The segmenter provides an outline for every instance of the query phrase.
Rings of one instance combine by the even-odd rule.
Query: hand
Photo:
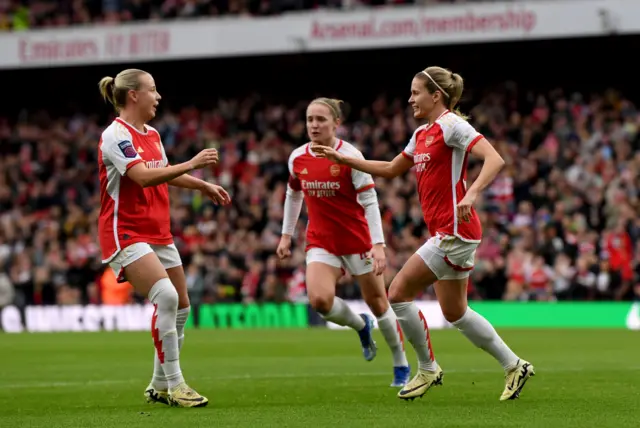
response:
[[[282,235],[282,236],[276,251],[277,255],[280,260],[283,260],[291,256],[291,250],[290,252],[291,244],[291,235]]]
[[[190,162],[194,169],[200,169],[206,166],[216,164],[219,158],[218,153],[216,149],[205,149],[192,158]]]
[[[386,257],[383,244],[377,244],[373,246],[371,251],[371,255],[374,261],[374,275],[378,276],[383,274],[386,267]]]
[[[469,222],[471,218],[471,209],[476,200],[477,194],[474,192],[468,192],[462,200],[458,203],[457,208],[457,214],[458,222]]]
[[[231,201],[229,194],[220,186],[208,183],[200,190],[200,191],[215,203],[213,204],[220,205],[228,205]]]
[[[338,152],[333,148],[326,146],[316,144],[312,144],[311,149],[317,157],[321,158],[325,158],[330,160],[336,163],[340,164],[344,162],[344,156]]]

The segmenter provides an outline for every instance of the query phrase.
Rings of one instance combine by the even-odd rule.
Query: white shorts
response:
[[[310,248],[306,254],[306,263],[317,262],[323,263],[338,268],[342,268],[349,272],[352,275],[356,276],[366,274],[373,271],[373,258],[371,258],[369,253],[363,254],[358,254],[342,256],[336,256],[321,248]]]
[[[135,243],[121,250],[109,264],[116,276],[118,282],[125,282],[124,273],[124,268],[137,260],[150,253],[155,252],[160,261],[165,269],[168,269],[182,265],[180,256],[175,244],[165,245],[159,245],[143,243]]]
[[[444,235],[437,235],[432,237],[421,247],[416,252],[439,280],[448,280],[463,279],[469,277],[470,273],[474,266],[476,250],[479,244],[466,242],[454,236]]]

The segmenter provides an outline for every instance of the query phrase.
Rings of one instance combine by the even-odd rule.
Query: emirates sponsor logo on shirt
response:
[[[331,197],[335,196],[335,192],[340,189],[340,181],[323,181],[315,180],[313,181],[301,180],[301,186],[304,191],[306,191],[307,195],[311,197]]]
[[[147,168],[160,168],[164,167],[163,162],[162,160],[154,160],[150,161],[147,161],[146,164]]]
[[[430,161],[431,159],[430,153],[422,153],[420,154],[415,154],[414,157],[414,163],[416,163],[416,164]]]
[[[430,161],[431,159],[430,153],[423,153],[419,154],[415,154],[414,157],[414,163],[416,170],[416,172],[423,172],[426,168],[426,163]]]

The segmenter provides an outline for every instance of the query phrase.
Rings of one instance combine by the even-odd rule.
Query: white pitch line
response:
[[[354,377],[377,376],[391,376],[391,371],[377,371],[373,372],[342,372],[276,373],[212,376],[199,377],[198,380],[215,381],[231,381],[281,379],[329,378],[330,377]],[[0,383],[0,389],[54,388],[77,387],[140,383],[140,379],[106,379],[104,380],[97,380],[65,382],[66,381],[54,382],[44,382],[22,383],[10,384],[4,385]],[[452,373],[496,373],[498,376],[502,374],[499,368],[493,369],[452,369],[444,370],[445,374]],[[552,368],[538,369],[538,373],[551,373],[574,372],[586,371],[591,369],[585,368],[568,367],[570,368]],[[640,371],[640,366],[621,368],[615,371]]]

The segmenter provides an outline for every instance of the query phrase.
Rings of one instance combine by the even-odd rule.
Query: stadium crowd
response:
[[[152,20],[185,19],[212,16],[230,15],[243,16],[264,16],[296,11],[326,8],[350,9],[371,6],[391,6],[407,4],[420,4],[425,5],[441,3],[460,3],[490,0],[0,0],[0,31],[19,30],[43,27],[65,27],[71,25],[79,25],[99,23],[111,24],[134,21]]]
[[[638,214],[640,183],[640,115],[633,104],[613,91],[585,98],[580,94],[563,94],[560,90],[518,98],[514,87],[508,85],[484,97],[470,112],[472,123],[495,145],[508,164],[477,204],[484,226],[484,240],[477,252],[477,262],[469,289],[470,299],[628,299],[640,297],[640,221]],[[193,302],[304,300],[304,213],[298,227],[292,259],[284,265],[277,262],[275,252],[281,229],[288,157],[296,146],[306,142],[304,115],[306,104],[286,105],[267,104],[256,95],[240,100],[220,100],[214,110],[200,111],[193,107],[162,112],[153,124],[160,132],[171,163],[186,161],[204,147],[218,147],[222,159],[215,169],[193,172],[202,178],[215,180],[229,190],[234,201],[230,207],[218,208],[191,191],[171,187],[172,229],[182,256]],[[104,125],[95,117],[81,114],[56,120],[41,112],[23,116],[18,123],[0,122],[0,305],[19,304],[125,303],[135,299],[128,284],[116,284],[112,271],[101,265],[96,233],[99,202],[97,167],[97,143]],[[362,110],[351,112],[338,134],[357,145],[369,159],[390,159],[401,151],[417,125],[403,100],[378,97]],[[376,181],[388,247],[387,283],[427,236],[411,172],[401,179]],[[348,275],[342,278],[339,293],[345,298],[359,298],[358,286]],[[469,182],[478,175],[480,164],[471,162]],[[421,298],[432,299],[431,291]]]

